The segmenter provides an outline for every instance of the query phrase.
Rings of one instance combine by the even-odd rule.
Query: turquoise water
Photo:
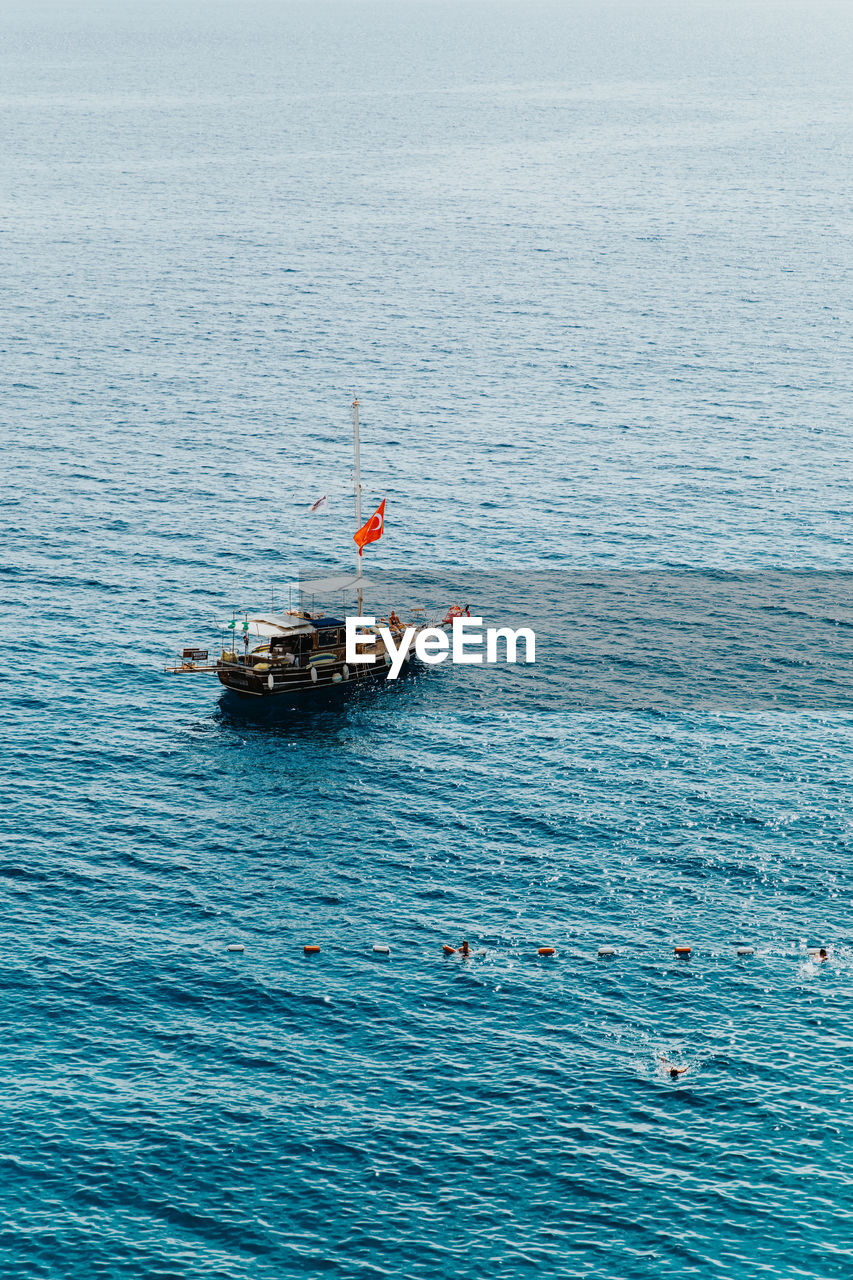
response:
[[[87,4],[4,7],[1,20],[3,306],[3,842],[2,1275],[52,1278],[519,1277],[848,1277],[851,1273],[851,1000],[849,605],[851,502],[851,14],[844,5],[484,4]],[[602,625],[588,688],[545,647],[535,673],[434,668],[375,696],[266,723],[227,711],[213,682],[162,676],[161,663],[185,642],[217,643],[216,622],[349,555],[350,399],[361,397],[366,506],[388,495],[386,538],[368,551],[372,568],[417,571],[438,598],[446,571],[499,621],[525,580],[556,634],[578,620],[577,573],[600,585],[698,570],[697,609],[744,625],[751,649],[728,626],[738,697],[651,696],[682,669],[667,645],[620,699],[626,630]],[[720,602],[720,583],[769,582],[780,567],[824,604],[788,610],[815,623],[809,657],[782,655],[812,699],[766,697],[760,607]],[[466,937],[481,955],[443,959],[442,944]],[[329,512],[311,519],[306,506],[327,491]],[[815,965],[806,949],[827,942],[831,959]],[[690,1067],[673,1082],[659,1058]]]

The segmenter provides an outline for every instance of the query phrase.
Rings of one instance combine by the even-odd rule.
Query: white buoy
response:
[[[274,688],[275,682],[272,673],[269,673],[267,680],[267,685],[269,690],[272,691]]]
[[[372,949],[375,954],[383,954],[387,955],[390,954],[390,948],[388,944],[384,943],[374,943]]]
[[[617,953],[614,947],[607,945],[598,948],[598,956],[601,958],[615,956]]]
[[[313,683],[316,683],[318,679],[317,669],[314,665],[311,668],[311,679]]]
[[[229,944],[227,948],[228,952],[238,953],[242,953],[245,949],[244,944]]]

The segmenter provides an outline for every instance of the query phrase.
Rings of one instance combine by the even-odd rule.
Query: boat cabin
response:
[[[317,661],[342,660],[345,653],[345,620],[332,617],[313,618],[298,613],[281,616],[258,616],[248,618],[242,635],[244,650],[241,654],[237,645],[241,634],[235,631],[235,648],[223,651],[222,660],[227,663],[256,667],[305,667]]]

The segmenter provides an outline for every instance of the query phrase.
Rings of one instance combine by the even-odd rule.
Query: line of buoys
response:
[[[445,943],[442,948],[444,956],[459,955],[467,958],[474,956],[484,957],[489,953],[484,949],[472,950],[466,940],[458,948]],[[811,960],[821,962],[830,959],[830,949],[825,946],[808,948],[808,955]],[[734,944],[736,955],[742,958],[753,957],[756,953],[755,947],[752,943],[739,942]],[[617,948],[609,944],[602,944],[597,949],[597,957],[602,958],[612,958],[621,954]],[[678,944],[673,947],[674,955],[681,959],[689,959],[693,951],[692,945]],[[390,944],[382,942],[372,943],[372,953],[379,955],[390,956]],[[555,946],[539,946],[536,953],[541,957],[553,957],[557,954]],[[303,948],[305,956],[320,954],[321,946],[307,943]],[[244,953],[245,945],[241,943],[231,943],[226,946],[229,953]]]
[[[242,953],[245,949],[244,944],[229,944],[226,951],[233,953]]]

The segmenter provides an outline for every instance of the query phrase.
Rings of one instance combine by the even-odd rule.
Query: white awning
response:
[[[303,634],[312,632],[316,629],[307,621],[292,615],[267,615],[248,618],[248,632],[250,636],[268,639],[277,636]],[[238,619],[234,633],[237,638],[243,633],[242,622]]]
[[[317,595],[338,593],[357,590],[361,587],[373,585],[370,580],[360,575],[347,574],[306,581],[300,581],[299,586],[300,594]]]

